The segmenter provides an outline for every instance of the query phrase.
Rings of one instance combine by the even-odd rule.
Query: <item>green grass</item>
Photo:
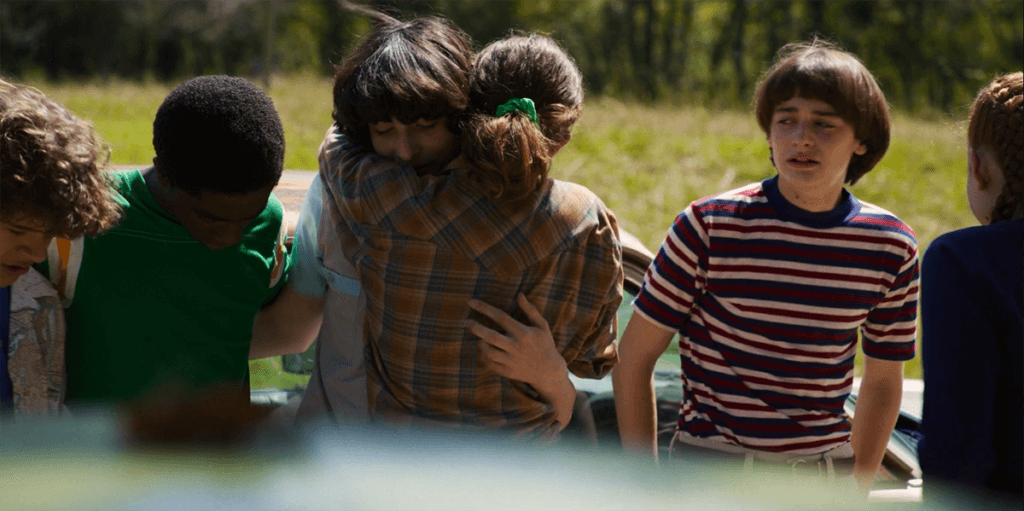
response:
[[[555,159],[551,177],[577,182],[589,187],[615,211],[621,227],[637,236],[652,251],[657,249],[674,217],[692,200],[774,175],[765,138],[749,111],[712,111],[696,106],[647,106],[600,98],[588,99],[582,118],[575,129],[572,140]],[[884,159],[851,190],[861,199],[892,211],[914,228],[922,250],[941,233],[975,224],[965,198],[966,149],[963,119],[921,120],[894,111],[892,143]],[[152,160],[151,126],[157,107],[172,87],[165,85],[109,82],[81,84],[33,84],[84,118],[89,119],[112,148],[113,164],[145,164]],[[316,150],[331,121],[331,81],[320,76],[275,77],[269,92],[281,116],[286,135],[285,168],[316,170]],[[253,382],[271,381],[275,373],[284,377],[279,367],[261,365],[254,369]],[[921,377],[919,357],[906,365],[907,377]]]

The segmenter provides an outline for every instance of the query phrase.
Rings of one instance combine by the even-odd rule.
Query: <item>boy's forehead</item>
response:
[[[801,103],[811,107],[814,114],[826,116],[838,116],[837,110],[833,105],[821,98],[810,97],[798,94],[796,94],[788,99],[779,102],[775,107],[774,111],[796,111]]]

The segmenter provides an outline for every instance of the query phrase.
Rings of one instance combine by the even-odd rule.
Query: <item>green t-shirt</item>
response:
[[[210,387],[244,389],[248,376],[248,355],[254,316],[282,287],[288,264],[282,236],[283,207],[273,194],[259,217],[248,225],[239,244],[216,252],[196,241],[156,203],[139,170],[115,172],[125,216],[117,227],[97,238],[79,238],[61,247],[60,240],[51,246],[49,267],[67,266],[67,278],[64,285],[67,329],[67,403],[114,403],[141,398],[153,392],[188,392]]]

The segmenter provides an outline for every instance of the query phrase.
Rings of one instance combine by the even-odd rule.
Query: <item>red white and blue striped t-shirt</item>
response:
[[[649,270],[633,309],[664,328],[679,331],[683,392],[678,429],[684,433],[761,450],[805,454],[824,452],[849,441],[850,421],[842,405],[851,391],[858,330],[862,333],[864,355],[878,359],[903,360],[914,358],[919,270],[916,239],[911,229],[887,210],[859,201],[844,189],[841,204],[830,212],[810,213],[795,207],[782,198],[774,178],[696,201],[677,217]]]

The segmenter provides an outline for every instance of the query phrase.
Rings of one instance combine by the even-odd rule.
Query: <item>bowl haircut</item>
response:
[[[882,159],[889,146],[891,128],[888,104],[874,77],[855,56],[821,40],[815,40],[809,43],[791,43],[781,48],[776,63],[765,72],[758,84],[755,96],[755,110],[758,123],[766,135],[770,136],[771,120],[777,106],[793,97],[820,100],[832,106],[840,117],[854,128],[855,138],[868,148],[864,155],[853,155],[848,167],[845,182],[853,185]]]

